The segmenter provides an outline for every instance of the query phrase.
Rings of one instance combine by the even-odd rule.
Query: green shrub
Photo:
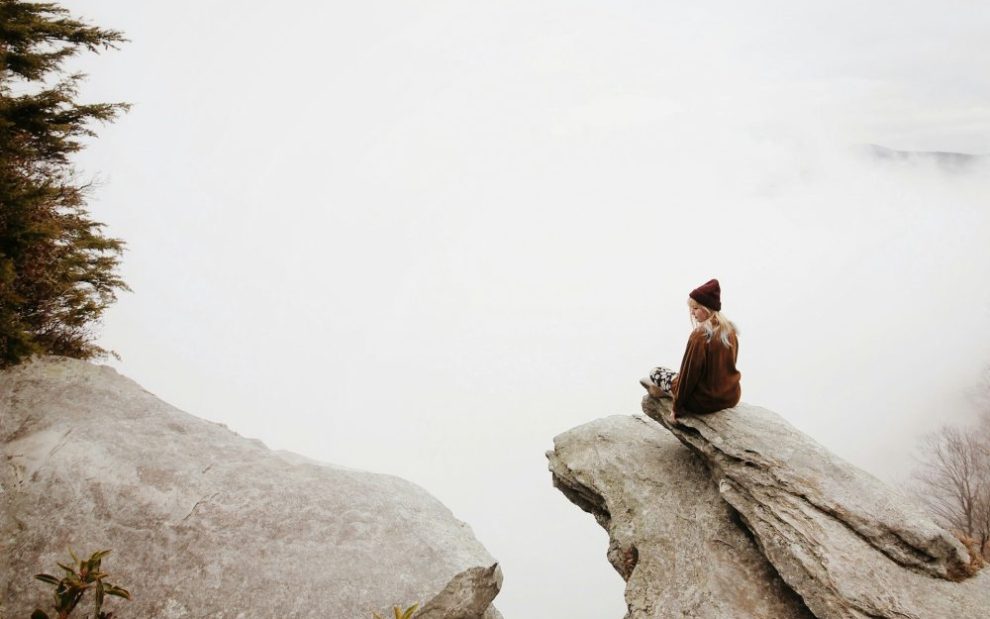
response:
[[[93,619],[112,619],[113,613],[101,610],[106,596],[115,596],[130,600],[130,594],[127,590],[104,581],[108,575],[101,570],[102,559],[109,554],[110,550],[95,551],[89,559],[81,560],[69,549],[73,561],[71,565],[61,563],[57,564],[66,574],[60,579],[48,574],[37,574],[35,578],[53,586],[55,618],[64,619],[70,616],[82,599],[87,591],[93,590],[95,597]],[[41,609],[37,609],[31,614],[31,619],[50,619],[49,615]]]

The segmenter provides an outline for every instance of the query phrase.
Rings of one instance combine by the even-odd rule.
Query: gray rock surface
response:
[[[909,499],[864,472],[839,459],[769,410],[744,404],[710,415],[681,417],[676,425],[669,421],[669,400],[643,399],[643,410],[706,461],[722,498],[736,510],[769,561],[814,614],[821,619],[848,618],[976,619],[990,617],[990,570],[967,578],[968,554],[964,547]]]
[[[127,618],[218,618],[314,617],[340,619],[370,618],[373,610],[384,615],[393,606],[421,602],[423,619],[462,619],[499,616],[490,604],[502,585],[499,566],[462,522],[424,490],[401,478],[312,463],[295,455],[275,453],[260,443],[175,409],[107,367],[67,359],[44,358],[0,374],[0,617],[27,617],[36,606],[49,606],[49,588],[31,577],[40,571],[54,572],[70,545],[79,553],[113,548],[104,565],[115,583],[130,589],[135,600],[112,603]]]
[[[570,500],[593,515],[609,534],[608,560],[627,582],[625,597],[628,609],[627,619],[683,618],[714,619],[792,619],[812,617],[798,597],[779,579],[718,493],[703,462],[656,423],[643,417],[615,416],[593,421],[557,436],[547,456],[554,483]]]

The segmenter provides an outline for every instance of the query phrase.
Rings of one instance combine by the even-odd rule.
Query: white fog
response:
[[[945,165],[927,156],[890,160],[873,155],[868,143],[904,151],[990,152],[990,14],[971,3],[730,3],[558,2],[148,3],[105,0],[62,3],[84,19],[126,32],[130,44],[77,64],[90,74],[85,98],[134,102],[134,110],[101,133],[79,160],[82,173],[100,179],[90,211],[128,244],[122,274],[132,288],[105,318],[101,344],[121,354],[112,365],[173,405],[276,447],[345,466],[399,475],[423,486],[466,522],[502,566],[506,581],[495,603],[506,617],[621,617],[623,582],[606,561],[606,532],[552,486],[544,455],[555,435],[604,415],[640,413],[640,379],[653,365],[678,365],[690,327],[685,301],[690,290],[714,276],[721,281],[723,311],[739,325],[743,401],[773,409],[843,457],[890,482],[906,480],[918,436],[972,415],[971,396],[990,363],[990,163]]]

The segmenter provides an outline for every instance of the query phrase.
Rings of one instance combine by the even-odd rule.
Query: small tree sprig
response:
[[[37,574],[35,578],[55,587],[54,594],[55,619],[65,619],[71,615],[87,591],[93,590],[95,595],[93,619],[112,619],[114,613],[101,610],[106,596],[115,596],[130,600],[132,596],[126,589],[103,581],[109,575],[101,570],[102,559],[111,553],[110,549],[94,552],[88,559],[80,560],[70,548],[69,553],[73,561],[71,565],[61,563],[57,565],[66,573],[61,579],[49,574]],[[52,619],[43,609],[37,609],[31,614],[31,619]]]
[[[404,610],[397,606],[393,607],[394,617],[396,619],[411,619],[415,611],[418,607],[418,603],[416,603]],[[382,616],[375,612],[373,612],[373,619],[383,619]]]

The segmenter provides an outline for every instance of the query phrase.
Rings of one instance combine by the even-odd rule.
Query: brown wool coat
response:
[[[676,414],[705,414],[732,407],[738,404],[741,396],[740,373],[735,366],[738,354],[738,341],[734,332],[729,338],[731,347],[726,347],[717,335],[708,341],[705,330],[699,327],[693,331],[689,339],[679,372],[672,384],[672,392],[674,396],[673,409]]]

